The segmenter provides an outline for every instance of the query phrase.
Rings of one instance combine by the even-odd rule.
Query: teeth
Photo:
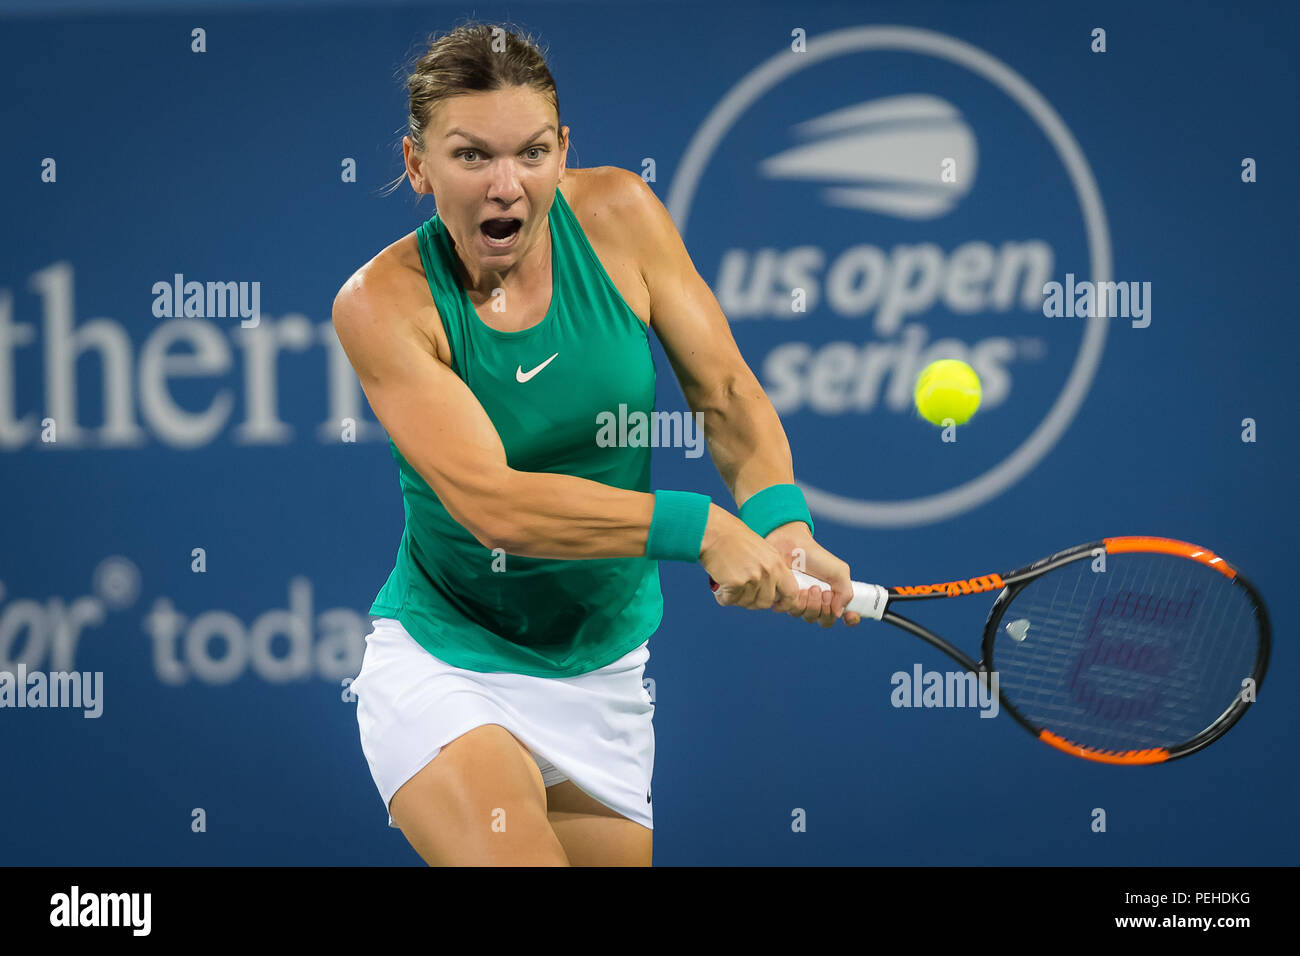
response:
[[[522,228],[522,220],[511,217],[485,219],[481,225],[481,231],[488,243],[499,245],[511,244],[520,232]],[[491,233],[490,224],[499,228],[509,227],[509,234],[501,238],[495,238]]]

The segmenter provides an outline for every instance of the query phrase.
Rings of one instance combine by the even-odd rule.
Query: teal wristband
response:
[[[748,498],[739,510],[740,519],[753,531],[763,537],[779,526],[794,521],[804,521],[812,535],[814,526],[803,493],[796,484],[788,483],[769,486]]]
[[[698,562],[703,538],[709,515],[711,500],[709,496],[691,492],[668,490],[655,490],[655,504],[647,540],[645,556],[652,559]]]

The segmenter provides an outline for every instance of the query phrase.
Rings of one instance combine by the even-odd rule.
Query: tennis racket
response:
[[[1222,737],[1254,702],[1266,673],[1272,633],[1265,604],[1254,586],[1222,558],[1207,549],[1169,538],[1131,536],[1107,538],[1061,551],[1015,571],[941,583],[888,588],[855,581],[847,610],[897,626],[934,646],[977,676],[996,674],[1001,707],[1034,736],[1069,755],[1104,763],[1136,765],[1166,762],[1193,754]],[[993,593],[998,591],[984,627],[980,662],[930,631],[894,610],[905,602]],[[800,588],[829,585],[796,569]]]

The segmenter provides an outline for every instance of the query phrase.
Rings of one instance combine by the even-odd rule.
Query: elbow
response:
[[[520,540],[518,525],[503,519],[477,521],[476,526],[468,528],[483,547],[492,550],[499,549],[506,553],[520,554]]]
[[[709,389],[687,392],[687,401],[692,410],[710,415],[719,415],[726,417],[734,414],[736,410],[754,402],[769,402],[768,396],[751,372],[747,370],[730,374],[713,384]]]
[[[494,481],[490,491],[475,497],[453,517],[468,530],[482,546],[490,550],[499,548],[508,553],[518,553],[517,549],[521,543],[521,524],[519,512],[515,504],[519,500],[513,479],[518,473],[508,470],[499,481]]]

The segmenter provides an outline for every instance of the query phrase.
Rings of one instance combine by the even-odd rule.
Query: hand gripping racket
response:
[[[977,675],[997,673],[1000,703],[1030,734],[1068,754],[1098,762],[1135,765],[1165,762],[1195,753],[1222,737],[1241,717],[1256,698],[1269,662],[1271,631],[1266,607],[1256,588],[1224,560],[1207,549],[1169,538],[1130,536],[1114,537],[1064,550],[1012,572],[919,586],[888,587],[853,581],[853,598],[845,609],[896,626],[929,643]],[[894,609],[904,602],[981,594],[999,591],[984,625],[980,662]],[[829,585],[800,571],[793,571],[801,588]]]

